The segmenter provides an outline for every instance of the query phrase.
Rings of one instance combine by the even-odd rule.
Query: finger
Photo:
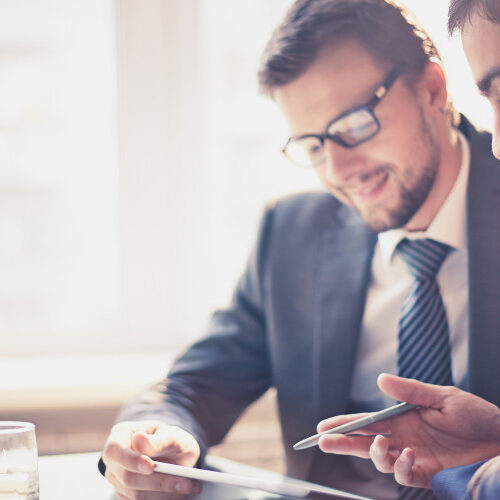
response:
[[[173,433],[171,429],[159,428],[152,433],[138,432],[132,436],[132,448],[138,452],[151,457],[157,457],[162,456],[166,457],[175,455],[181,451],[183,446],[179,439],[178,435]]]
[[[154,469],[154,464],[150,458],[127,447],[125,447],[118,442],[113,440],[106,443],[103,453],[103,460],[107,468],[113,468],[117,466],[122,467],[128,470],[145,474],[151,474]]]
[[[106,478],[113,487],[117,496],[121,496],[125,498],[129,498],[125,487],[118,479],[114,473],[107,469],[106,468],[106,472],[105,476]]]
[[[188,500],[189,497],[184,495],[174,494],[168,494],[155,492],[139,491],[131,491],[129,497],[122,497],[126,500]]]
[[[321,421],[317,424],[317,432],[323,432],[332,428],[352,421],[365,416],[369,415],[369,413],[360,413],[356,414],[341,415],[337,416],[328,418]]]
[[[329,418],[318,423],[317,428],[317,432],[320,433],[327,431],[336,427],[356,420],[360,418],[368,416],[371,413],[360,413],[358,414],[342,415]],[[386,420],[368,425],[355,431],[358,434],[380,434],[389,433],[391,428],[390,422]]]
[[[154,491],[140,490],[128,487],[121,482],[115,474],[106,472],[106,477],[113,486],[118,499],[129,500],[166,500],[167,497],[170,500],[186,500],[186,495],[182,493],[170,493]],[[198,485],[198,487],[194,489],[192,494],[195,495],[201,491],[201,485]]]
[[[403,485],[410,486],[416,486],[414,481],[413,466],[415,462],[415,455],[413,451],[409,448],[405,448],[394,464],[394,472],[395,478],[397,482]]]
[[[139,474],[125,470],[115,472],[116,479],[125,487],[125,491],[134,490],[153,492],[173,493],[185,495],[194,495],[201,492],[201,485],[199,482],[186,478],[158,473],[147,475]]]
[[[369,456],[372,460],[375,466],[380,472],[387,473],[393,473],[393,466],[395,461],[395,457],[389,451],[389,443],[386,437],[380,436],[375,437],[371,446],[369,450]]]
[[[378,385],[383,392],[392,398],[414,404],[429,408],[441,409],[444,401],[450,392],[450,388],[445,386],[438,386],[421,382],[413,379],[408,379],[385,373],[379,375],[377,382]]]
[[[356,437],[337,434],[322,436],[319,441],[319,448],[326,453],[333,453],[341,455],[350,455],[365,458],[369,458],[369,450],[373,441],[373,437],[356,436]]]

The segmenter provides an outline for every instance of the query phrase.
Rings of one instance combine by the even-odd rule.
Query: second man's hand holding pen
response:
[[[323,452],[371,458],[378,470],[385,473],[394,473],[396,480],[401,484],[418,487],[429,488],[432,477],[443,469],[477,462],[500,454],[500,409],[478,397],[454,387],[440,387],[382,373],[378,380],[378,385],[384,393],[395,399],[418,405],[422,408],[366,427],[356,432],[357,436],[333,434],[322,436],[318,445]],[[336,416],[318,423],[318,432],[322,432],[360,417],[366,414]],[[373,434],[390,434],[390,436],[379,436],[373,437]],[[358,434],[371,434],[371,436],[362,436]]]

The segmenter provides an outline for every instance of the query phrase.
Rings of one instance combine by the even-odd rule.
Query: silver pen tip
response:
[[[307,438],[294,444],[293,447],[294,450],[301,450],[309,448],[317,444],[317,439],[312,439],[316,437],[314,435],[313,437]]]

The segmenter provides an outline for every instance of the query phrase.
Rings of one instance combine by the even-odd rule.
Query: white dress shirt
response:
[[[371,281],[368,289],[351,392],[351,400],[356,406],[360,404],[374,410],[395,403],[379,391],[376,381],[378,375],[383,372],[397,374],[398,326],[402,307],[413,279],[403,258],[395,249],[402,238],[412,239],[429,238],[452,246],[455,250],[450,252],[438,273],[437,278],[448,320],[451,347],[453,380],[456,385],[463,387],[467,371],[469,314],[468,305],[468,259],[466,229],[466,195],[470,163],[470,149],[467,141],[463,135],[459,133],[462,152],[462,160],[459,173],[453,187],[445,201],[426,231],[410,232],[403,229],[390,230],[379,234],[372,262]]]

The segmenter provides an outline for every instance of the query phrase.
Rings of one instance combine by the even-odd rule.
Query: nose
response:
[[[500,160],[500,130],[496,129],[494,135],[493,139],[492,146],[493,153],[496,158]]]
[[[356,155],[353,149],[344,147],[331,140],[326,139],[324,145],[325,162],[324,165],[324,175],[326,179],[331,185],[338,186],[342,185],[353,171],[352,167],[356,160]]]
[[[495,119],[494,122],[495,123],[494,128],[492,144],[492,149],[493,153],[496,158],[500,159],[500,105],[495,109],[494,116]]]

